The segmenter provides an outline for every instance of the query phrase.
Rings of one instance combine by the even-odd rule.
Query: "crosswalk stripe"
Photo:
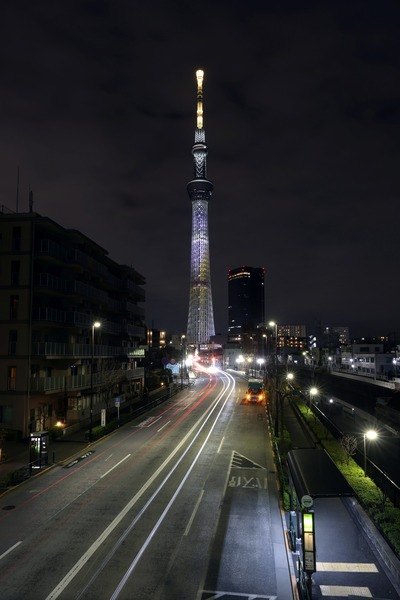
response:
[[[373,597],[368,587],[346,586],[324,585],[320,585],[320,589],[322,596],[333,596],[346,597],[351,595],[363,597]]]
[[[377,566],[373,563],[369,563],[329,562],[316,562],[316,570],[319,571],[347,572],[353,572],[368,573],[378,572]]]

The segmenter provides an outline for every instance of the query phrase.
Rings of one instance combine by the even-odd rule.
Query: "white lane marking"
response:
[[[214,420],[204,441],[181,482],[154,526],[149,535],[118,585],[110,599],[111,600],[117,600],[122,590],[151,541],[172,506],[203,451],[209,439],[232,392],[227,395]],[[224,389],[218,397],[212,408],[200,429],[196,434],[186,449],[160,487],[161,488],[170,475],[177,467],[196,439],[218,405],[220,400],[224,395],[227,386],[224,381]],[[231,380],[231,385],[236,386],[232,377],[227,375]]]
[[[171,421],[170,419],[169,421],[164,424],[161,428],[157,430],[157,433],[163,430]]]
[[[202,490],[201,490],[200,494],[188,523],[183,536],[187,536],[189,532],[194,519],[201,501],[204,493],[204,489]]]
[[[220,444],[217,451],[217,454],[219,454],[221,449],[224,442],[224,437],[222,437]]]
[[[160,417],[156,418],[148,424],[147,423],[146,427],[149,428],[159,421],[160,420],[162,419],[162,416],[158,416]]]
[[[100,479],[106,476],[128,458],[132,455],[130,454],[129,454],[126,456],[115,465],[112,467],[106,472],[102,475],[101,475]]]
[[[110,454],[105,460],[106,463],[113,455],[114,454]]]
[[[210,413],[214,410],[216,405],[212,406],[207,409],[207,410],[198,420],[175,448],[148,480],[145,485],[141,488],[109,525],[75,564],[65,576],[50,593],[45,600],[55,600],[64,590],[84,566],[91,557],[104,542],[107,538],[150,486],[166,466],[174,457],[196,429],[201,422],[205,417],[205,422],[209,419]]]
[[[4,558],[5,556],[11,552],[23,542],[21,541],[19,541],[16,543],[2,554],[1,556],[0,554],[0,560]]]

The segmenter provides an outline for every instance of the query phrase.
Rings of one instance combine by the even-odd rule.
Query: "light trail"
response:
[[[229,398],[230,393],[227,393],[225,400],[216,416],[212,425],[204,441],[177,489],[145,541],[112,595],[109,600],[117,600],[121,592],[154,536],[166,516],[192,471],[203,451]],[[195,441],[201,431],[200,429],[188,447],[173,468],[168,476],[161,485],[160,490],[171,474],[176,468]],[[217,405],[215,402],[213,409],[209,414],[201,429],[204,427]],[[233,390],[236,384],[233,377],[227,374],[233,384]],[[218,398],[218,402],[225,393],[225,387]]]
[[[75,564],[59,583],[44,600],[56,600],[114,530],[155,480],[166,466],[174,457],[195,431],[199,427],[192,440],[156,490],[107,555],[103,560],[94,574],[81,590],[75,600],[79,600],[105,567],[116,551],[150,505],[181,462],[205,426],[224,395],[228,394],[224,403],[217,415],[204,443],[181,484],[180,489],[196,462],[214,428],[235,384],[234,378],[228,374],[224,373],[230,382],[229,386],[223,380],[223,389],[214,402],[197,421],[190,430],[160,466],[117,516]],[[137,556],[137,560],[133,561],[135,565],[131,564],[128,571],[132,571],[149,543],[153,533],[148,539]],[[162,515],[167,513],[171,505],[172,499]],[[156,524],[154,532],[159,528],[160,520]],[[173,495],[173,501],[176,497],[177,492]]]

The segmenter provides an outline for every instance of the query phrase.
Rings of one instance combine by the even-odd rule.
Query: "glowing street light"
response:
[[[259,366],[259,370],[261,370],[262,367],[261,366],[265,363],[265,359],[263,358],[258,358],[256,362],[257,362]]]
[[[241,355],[236,358],[236,362],[238,365],[239,371],[242,363],[243,363],[244,359],[242,355]]]
[[[314,397],[318,395],[318,389],[315,387],[311,387],[309,391],[310,399],[310,409],[311,411],[312,402]]]
[[[368,430],[363,434],[364,452],[364,476],[367,476],[367,460],[366,443],[366,439],[370,440],[374,440],[378,437],[378,433],[374,430]]]
[[[274,329],[275,345],[275,353],[277,354],[278,343],[277,334],[277,323],[274,321],[270,321],[268,324],[270,328]]]

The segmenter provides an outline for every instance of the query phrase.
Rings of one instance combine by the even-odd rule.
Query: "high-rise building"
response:
[[[265,269],[257,267],[243,266],[229,271],[228,276],[228,342],[232,342],[239,341],[245,334],[249,335],[264,325],[265,313],[265,290],[264,285]]]
[[[0,271],[2,275],[0,294],[0,428],[20,430],[24,437],[33,432],[49,429],[58,421],[71,425],[79,423],[84,426],[98,417],[102,408],[111,409],[114,404],[114,398],[118,396],[122,410],[142,391],[144,383],[144,368],[139,364],[143,356],[143,346],[145,342],[144,277],[131,267],[118,264],[109,258],[107,251],[78,231],[64,228],[55,222],[32,211],[25,213],[6,212],[3,206],[0,215]]]
[[[210,260],[208,226],[208,203],[213,191],[213,183],[207,179],[206,166],[207,147],[205,143],[205,132],[203,124],[203,85],[204,73],[201,69],[196,72],[197,84],[197,127],[195,133],[195,142],[192,148],[192,152],[194,159],[194,178],[187,185],[188,194],[192,202],[192,227],[191,250],[190,286],[188,321],[187,328],[187,341],[189,345],[201,346],[209,343],[211,337],[215,335],[210,272]]]
[[[332,327],[332,332],[338,334],[340,344],[343,345],[348,344],[350,340],[349,327],[345,326],[336,326]]]

